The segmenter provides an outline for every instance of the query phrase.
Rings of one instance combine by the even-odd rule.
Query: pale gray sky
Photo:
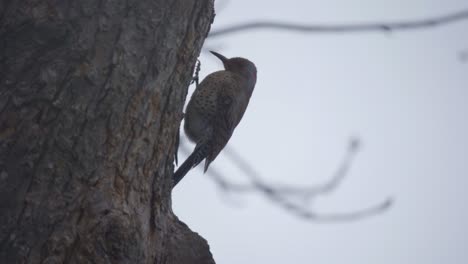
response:
[[[209,241],[216,263],[298,263],[362,264],[389,263],[468,263],[468,110],[468,63],[462,63],[457,56],[460,51],[468,49],[468,20],[434,29],[391,33],[321,34],[302,34],[271,31],[251,31],[209,40],[204,44],[229,57],[240,56],[251,59],[258,67],[258,81],[248,110],[230,142],[233,147],[252,163],[266,180],[300,185],[318,183],[330,176],[338,164],[350,136],[357,135],[363,140],[364,145],[343,185],[334,193],[319,200],[313,208],[321,212],[344,212],[369,206],[390,196],[395,198],[395,205],[386,213],[359,221],[346,223],[317,223],[303,220],[287,213],[260,195],[224,196],[210,179],[199,170],[192,170],[173,192],[173,208],[179,218]],[[216,16],[213,29],[249,20],[266,19],[306,23],[330,23],[404,20],[444,14],[468,8],[468,0],[419,1],[413,0],[385,1],[381,0],[345,1],[267,1],[235,0]],[[212,166],[232,179],[240,181],[247,179],[221,155]],[[211,55],[203,52],[201,77],[221,68],[221,64]]]

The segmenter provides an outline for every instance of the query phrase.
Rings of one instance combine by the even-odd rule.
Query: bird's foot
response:
[[[201,63],[199,59],[198,58],[195,66],[194,74],[193,76],[190,84],[191,84],[195,83],[196,88],[198,87],[199,83],[199,74],[201,67]]]

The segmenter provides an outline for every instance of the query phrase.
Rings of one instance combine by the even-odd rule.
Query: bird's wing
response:
[[[212,119],[213,124],[212,127],[212,133],[209,144],[211,145],[210,150],[206,158],[204,170],[206,172],[210,164],[218,155],[228,142],[233,133],[234,129],[237,125],[238,121],[237,115],[239,114],[235,111],[238,111],[237,103],[232,92],[222,92],[217,94],[216,102],[216,106],[217,110],[214,115]]]

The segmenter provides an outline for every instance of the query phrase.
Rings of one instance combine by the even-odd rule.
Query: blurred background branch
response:
[[[310,204],[322,196],[331,193],[337,189],[348,173],[350,168],[359,149],[360,143],[358,139],[351,139],[343,159],[333,176],[328,180],[323,183],[309,186],[294,186],[286,184],[275,184],[267,183],[256,169],[237,152],[232,147],[228,146],[224,149],[223,153],[248,179],[248,183],[240,183],[232,182],[214,167],[210,168],[207,173],[224,193],[237,193],[241,194],[252,193],[259,193],[276,205],[284,209],[288,212],[299,217],[310,220],[319,221],[347,221],[356,220],[385,212],[392,204],[392,199],[388,198],[383,201],[364,209],[355,210],[347,213],[343,213],[325,214],[319,213],[310,208]],[[179,149],[186,155],[191,153],[186,140],[182,140]]]
[[[214,38],[244,31],[264,29],[277,30],[302,33],[346,33],[369,32],[387,32],[409,30],[427,29],[436,27],[459,21],[468,19],[468,10],[463,10],[445,15],[427,18],[410,20],[406,21],[388,22],[360,23],[352,24],[353,23],[331,25],[317,24],[307,24],[272,21],[254,21],[241,23],[210,31],[208,38]]]

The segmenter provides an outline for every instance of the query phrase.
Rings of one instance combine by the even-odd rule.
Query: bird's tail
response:
[[[183,163],[177,170],[174,174],[173,177],[173,187],[175,187],[183,178],[188,172],[191,169],[196,166],[207,157],[208,148],[207,144],[198,144],[193,152]]]

